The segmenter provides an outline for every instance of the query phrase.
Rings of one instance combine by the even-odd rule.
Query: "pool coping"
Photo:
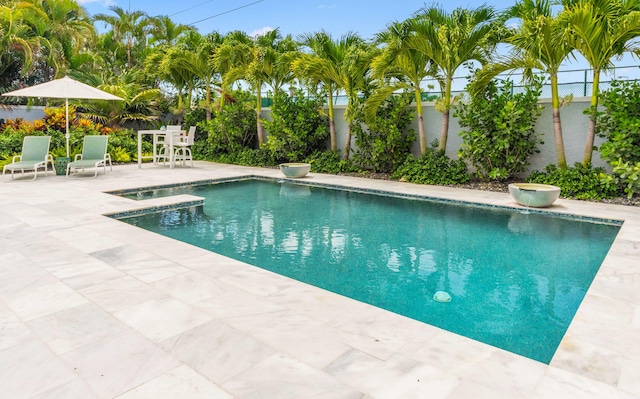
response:
[[[540,208],[491,204],[469,201],[454,200],[415,194],[411,194],[375,189],[363,189],[343,185],[312,182],[291,178],[268,177],[257,175],[246,175],[235,178],[229,177],[218,179],[209,179],[184,183],[177,183],[107,191],[105,193],[118,196],[124,196],[135,193],[184,187],[235,182],[247,180],[262,180],[280,182],[286,182],[306,186],[347,191],[358,193],[368,194],[448,204],[462,205],[472,207],[485,208],[510,211],[526,209],[527,213],[562,217],[596,223],[610,224],[620,226],[624,223],[624,219],[611,219],[550,211],[545,208]],[[104,214],[115,219],[136,215],[171,209],[202,205],[203,201],[184,201],[176,200],[173,204],[160,206],[150,205],[146,207],[133,210],[131,212],[125,211],[118,213]],[[134,199],[139,203],[148,200],[142,199]],[[160,198],[176,197],[174,195],[168,195]]]

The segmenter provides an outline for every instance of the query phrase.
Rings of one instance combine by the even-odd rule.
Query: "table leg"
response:
[[[142,162],[142,133],[138,132],[138,168],[141,168]]]
[[[169,140],[170,162],[170,169],[174,168],[174,161],[175,163],[174,154],[174,135],[172,131],[168,136],[169,136]]]

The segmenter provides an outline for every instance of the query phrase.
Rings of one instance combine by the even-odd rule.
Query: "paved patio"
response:
[[[177,201],[171,198],[135,201],[103,193],[109,190],[246,175],[280,176],[280,171],[196,162],[196,168],[170,169],[149,164],[117,166],[105,176],[69,180],[61,176],[38,177],[37,181],[12,181],[6,175],[0,186],[0,398],[154,398],[293,398],[334,399],[431,398],[640,398],[640,209],[560,199],[551,211],[626,220],[550,366],[448,332],[129,225],[102,215]],[[306,177],[310,181],[509,206],[517,206],[507,194],[315,174]]]

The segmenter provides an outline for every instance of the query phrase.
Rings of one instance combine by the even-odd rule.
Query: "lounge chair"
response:
[[[94,179],[97,175],[98,169],[101,165],[106,175],[106,165],[108,161],[111,170],[112,170],[112,166],[110,154],[107,153],[108,136],[104,135],[89,135],[84,137],[82,153],[75,156],[75,160],[67,165],[67,169],[66,173],[67,179],[72,171],[77,172],[79,169],[83,171],[87,168],[95,168]]]
[[[14,156],[11,164],[8,164],[3,167],[3,176],[7,170],[11,170],[11,178],[13,179],[15,170],[19,170],[22,174],[28,171],[34,171],[33,181],[37,178],[38,169],[44,167],[45,171],[45,176],[48,175],[48,169],[50,163],[53,171],[53,158],[49,151],[51,136],[24,136],[22,151],[21,155]]]

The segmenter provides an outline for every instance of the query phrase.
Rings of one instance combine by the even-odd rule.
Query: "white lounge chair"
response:
[[[13,180],[15,171],[19,171],[22,173],[29,171],[34,171],[33,181],[37,178],[37,173],[39,168],[45,168],[45,176],[48,175],[48,167],[51,163],[53,171],[53,158],[49,151],[51,136],[24,136],[22,151],[21,155],[14,156],[11,164],[8,164],[3,167],[3,176],[7,170],[11,171],[11,177]]]
[[[68,164],[66,174],[68,179],[71,172],[77,172],[79,169],[83,171],[87,168],[95,168],[94,179],[97,175],[98,169],[101,165],[106,175],[106,165],[108,161],[111,170],[112,170],[112,166],[110,154],[107,153],[108,136],[104,135],[89,135],[84,137],[82,152],[82,154],[77,154],[74,161]]]

